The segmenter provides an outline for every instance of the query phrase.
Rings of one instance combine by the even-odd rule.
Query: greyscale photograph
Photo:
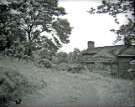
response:
[[[0,0],[0,107],[135,107],[135,14],[134,10],[135,4],[135,0]]]

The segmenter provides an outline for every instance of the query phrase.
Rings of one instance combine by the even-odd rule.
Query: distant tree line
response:
[[[60,63],[64,63],[75,64],[79,64],[80,62],[81,53],[82,53],[78,48],[74,48],[74,50],[72,52],[68,53],[64,52],[60,52],[56,53],[55,57],[53,57],[54,59],[53,58],[54,61],[52,62]]]

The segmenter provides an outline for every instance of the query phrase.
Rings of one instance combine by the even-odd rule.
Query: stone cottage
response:
[[[128,47],[128,48],[123,45],[109,46],[99,47],[95,47],[95,43],[92,41],[88,41],[88,48],[82,52],[82,56],[81,60],[80,60],[82,64],[86,65],[91,72],[98,71],[98,70],[101,71],[107,71],[111,73],[116,73],[116,72],[120,75],[126,74],[127,75],[130,71],[134,71],[135,69],[134,70],[135,62],[134,64],[135,60],[135,46],[132,46]]]

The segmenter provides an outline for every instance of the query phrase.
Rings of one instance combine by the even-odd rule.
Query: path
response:
[[[47,84],[47,87],[45,87],[40,90],[34,95],[30,96],[30,99],[28,100],[24,99],[23,103],[17,107],[126,107],[128,106],[122,106],[125,104],[118,101],[122,101],[121,97],[117,99],[115,98],[115,94],[113,94],[111,93],[112,89],[118,85],[116,80],[114,83],[109,79],[103,79],[103,77],[99,75],[95,74],[83,75],[78,74],[62,73],[46,73],[44,80]],[[122,95],[122,97],[126,97],[124,96]]]

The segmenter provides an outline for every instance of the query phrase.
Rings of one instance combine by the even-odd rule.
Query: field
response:
[[[61,70],[42,68],[44,67],[39,67],[35,66],[32,62],[18,61],[16,59],[12,59],[7,57],[0,57],[0,67],[3,67],[16,70],[17,71],[21,74],[31,83],[36,86],[36,90],[32,88],[30,89],[31,93],[24,94],[22,97],[22,103],[15,106],[20,107],[130,107],[135,106],[135,82],[132,80],[113,79],[113,78],[101,75],[102,74],[92,72],[84,71],[81,73],[72,73]]]

